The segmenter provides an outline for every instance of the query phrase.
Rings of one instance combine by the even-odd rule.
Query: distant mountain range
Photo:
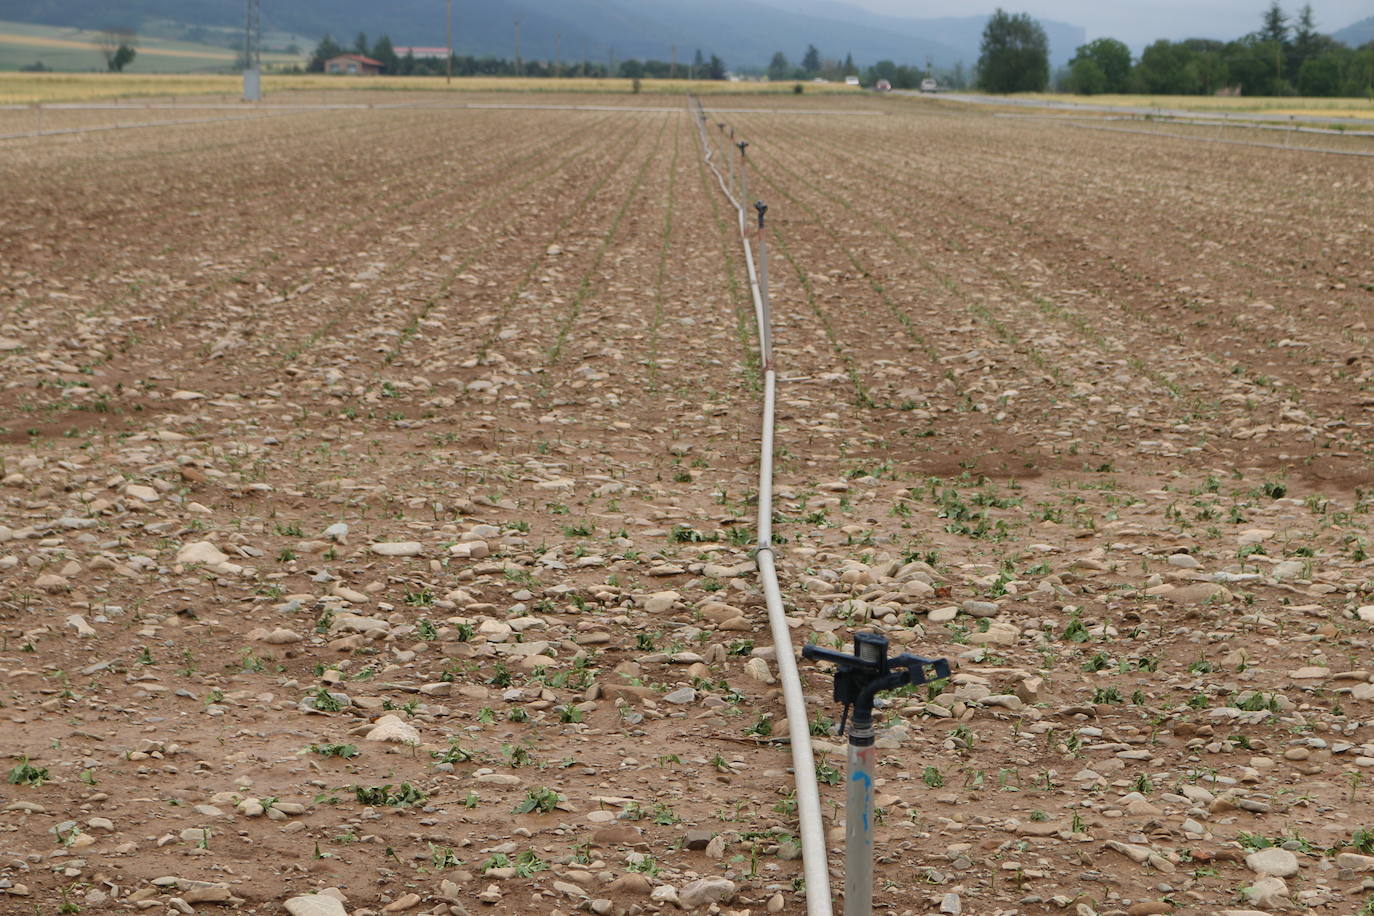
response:
[[[1332,33],[1332,37],[1352,47],[1357,47],[1374,40],[1374,15]]]
[[[777,50],[798,63],[811,43],[827,58],[842,59],[850,53],[860,66],[887,59],[900,63],[949,67],[960,61],[970,67],[976,62],[986,15],[924,20],[880,16],[839,0],[481,0],[455,0],[455,49],[461,54],[508,57],[515,55],[515,20],[520,19],[520,52],[525,59],[652,58],[690,63],[696,51],[719,55],[731,67],[762,68]],[[262,0],[263,28],[316,40],[328,32],[347,45],[360,30],[373,38],[385,33],[398,45],[445,45],[445,3],[435,0]],[[0,19],[97,29],[118,24],[175,33],[178,26],[223,29],[241,25],[244,13],[243,0],[2,0]],[[1065,64],[1086,37],[1082,27],[1042,19],[1050,41],[1052,63]]]

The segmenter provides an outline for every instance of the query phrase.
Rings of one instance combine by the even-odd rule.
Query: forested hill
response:
[[[1353,48],[1358,47],[1374,40],[1374,15],[1332,33],[1333,38]]]
[[[678,61],[689,62],[697,49],[721,56],[731,67],[764,67],[777,50],[797,61],[812,43],[828,58],[842,59],[849,53],[862,65],[882,60],[947,67],[961,61],[971,67],[978,58],[978,43],[986,15],[930,21],[877,16],[838,0],[770,0],[698,0],[647,4],[637,0],[455,0],[455,49],[462,55],[514,57],[514,19],[520,19],[520,52],[525,59],[604,60],[608,57],[670,59],[675,45]],[[435,0],[261,0],[264,30],[315,39],[329,33],[349,45],[359,30],[374,38],[385,32],[398,45],[442,45],[445,41],[445,3]],[[243,0],[75,0],[6,0],[4,19],[97,29],[111,26],[166,27],[172,22],[195,26],[235,27],[243,23]],[[1084,38],[1083,28],[1044,20],[1053,63],[1064,64]]]

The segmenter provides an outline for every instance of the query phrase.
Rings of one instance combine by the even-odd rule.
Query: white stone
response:
[[[342,903],[333,897],[319,894],[294,897],[285,901],[285,907],[290,916],[348,916],[347,912]]]
[[[1280,878],[1287,877],[1297,874],[1299,870],[1299,862],[1295,854],[1287,850],[1275,847],[1255,851],[1247,856],[1245,860],[1247,867],[1257,874],[1273,876]]]
[[[145,503],[154,502],[160,500],[160,494],[154,489],[145,485],[131,484],[124,488],[125,495]]]
[[[77,632],[78,637],[87,638],[97,636],[96,632],[82,615],[76,614],[72,614],[66,618],[67,625],[73,627]]]
[[[737,889],[734,882],[720,876],[709,876],[689,883],[678,890],[678,898],[682,907],[686,909],[692,909],[730,901],[734,896]]]
[[[371,551],[381,556],[392,557],[409,557],[421,555],[424,546],[418,542],[385,542],[370,545]]]
[[[212,543],[208,541],[202,541],[182,546],[177,553],[176,558],[177,564],[189,564],[198,563],[211,566],[227,562],[229,558]]]
[[[650,613],[664,613],[670,610],[681,597],[677,591],[661,591],[641,599],[645,610]]]
[[[407,744],[418,744],[420,740],[419,731],[396,715],[388,714],[376,720],[373,728],[365,735],[365,740],[379,742],[395,742]]]

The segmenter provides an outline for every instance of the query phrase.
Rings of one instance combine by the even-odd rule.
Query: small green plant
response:
[[[403,782],[394,791],[391,785],[365,787],[356,785],[353,788],[356,800],[361,804],[370,806],[403,807],[417,804],[425,800],[427,794],[408,782]]]
[[[655,858],[651,855],[645,854],[639,854],[629,862],[627,866],[628,871],[635,872],[647,875],[651,877],[656,876],[660,870]]]
[[[538,872],[548,868],[548,864],[543,860],[532,850],[525,850],[518,854],[514,862],[517,877],[527,878]]]
[[[28,757],[23,757],[17,765],[9,771],[7,778],[8,784],[38,787],[50,780],[48,769],[35,767],[30,764]]]
[[[936,788],[942,787],[945,783],[945,779],[941,771],[933,766],[926,766],[923,771],[922,776],[922,780],[927,787]]]
[[[772,716],[767,713],[762,713],[758,718],[754,724],[745,729],[745,734],[756,737],[767,737],[771,736],[773,731]]]
[[[472,753],[462,748],[457,738],[451,738],[449,746],[445,751],[432,753],[439,763],[455,764],[469,761],[474,758]]]
[[[842,783],[843,775],[839,769],[832,764],[823,756],[820,761],[815,764],[815,771],[817,780],[827,785],[837,785]]]
[[[515,814],[538,813],[548,813],[555,810],[561,798],[555,790],[543,787],[533,787],[528,789],[525,797],[513,809]]]
[[[310,696],[310,705],[321,712],[338,712],[344,708],[344,704],[340,701],[326,688],[320,687],[315,693]]]
[[[1264,694],[1258,691],[1254,691],[1238,702],[1236,708],[1245,711],[1266,711],[1277,713],[1281,710],[1277,700],[1273,694]]]
[[[532,765],[535,761],[534,755],[526,745],[504,744],[502,748],[502,753],[506,758],[510,767],[517,768]]]
[[[1118,689],[1114,686],[1095,689],[1092,698],[1092,703],[1096,705],[1111,704],[1121,704],[1125,702]]]
[[[1076,610],[1070,613],[1070,618],[1061,635],[1062,639],[1072,642],[1079,643],[1087,642],[1090,637],[1087,628],[1082,622],[1080,611]]]
[[[432,867],[437,870],[460,866],[463,862],[456,857],[451,847],[439,847],[429,842],[429,857]]]
[[[479,873],[485,874],[494,869],[503,868],[507,868],[511,866],[511,861],[507,855],[503,853],[496,853],[484,860],[479,866]]]
[[[308,750],[321,756],[350,759],[360,755],[358,748],[352,744],[334,743],[326,744],[312,744],[308,746]]]

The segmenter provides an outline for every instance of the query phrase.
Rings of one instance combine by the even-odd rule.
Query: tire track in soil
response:
[[[1007,271],[984,260],[978,269],[998,279],[1005,288],[1021,299],[1033,302],[1044,316],[1057,319],[1071,327],[1108,358],[1128,348],[1125,344],[1111,341],[1079,315],[1044,297]],[[1058,383],[1063,384],[1056,367],[1032,344],[1022,339],[1011,330],[1011,325],[1025,323],[994,318],[985,306],[968,299],[975,313],[990,324],[1006,340],[1029,350],[1030,358],[1041,370],[1049,373]],[[1178,397],[1183,395],[1171,381],[1147,365],[1138,357],[1130,356],[1127,360],[1138,373]],[[945,285],[950,283],[948,274],[938,269],[927,259],[921,256],[910,246],[904,244],[890,228],[884,227],[885,233]],[[890,220],[894,216],[890,209],[873,204],[862,208],[843,198],[815,189],[820,194],[833,198],[857,217],[862,212],[886,211]],[[976,257],[970,248],[953,242],[947,233],[940,238],[960,254],[972,259]],[[863,168],[863,159],[855,158],[856,171]],[[888,176],[888,182],[906,183]],[[829,149],[830,154],[839,155],[835,149]]]
[[[1186,422],[1193,413],[1201,410],[1214,413],[1217,408],[1209,402],[1202,401],[1200,395],[1186,396],[1179,385],[1173,380],[1177,377],[1187,377],[1186,370],[1182,374],[1178,373],[1173,374],[1159,373],[1156,377],[1157,381],[1173,390],[1181,397],[1186,397],[1185,407],[1189,412],[1182,415],[1181,419]],[[1023,286],[1023,290],[1042,312],[1054,315],[1063,308],[1042,295]],[[1190,387],[1195,392],[1207,393],[1213,389],[1217,382],[1194,382]],[[1067,316],[1060,313],[1057,317],[1068,318],[1081,326],[1082,321],[1080,316]],[[1184,356],[1181,361],[1186,366],[1197,362]],[[1229,441],[1222,439],[1221,446],[1223,452],[1228,451]],[[1222,378],[1225,367],[1221,367],[1222,371],[1217,372],[1218,381]],[[1215,449],[1218,443],[1213,442],[1207,447]],[[1274,409],[1276,414],[1281,406],[1276,403]],[[1133,342],[1138,346],[1140,338]],[[848,149],[855,148],[852,144]]]
[[[396,245],[409,249],[403,257],[389,257],[386,269],[353,294],[344,309],[329,312],[325,328],[318,328],[302,342],[299,338],[283,353],[280,347],[286,343],[273,344],[261,336],[256,325],[273,324],[276,319],[265,317],[260,307],[247,317],[246,334],[276,349],[274,360],[278,366],[299,356],[292,348],[300,348],[302,352],[329,333],[391,276],[401,273],[425,249],[397,239]],[[457,194],[474,187],[484,190],[484,200],[439,226],[424,231],[431,236],[437,236],[475,218],[503,201],[509,194],[528,189],[542,179],[557,175],[562,167],[590,148],[589,144],[577,148],[546,165],[512,189],[504,188],[499,181],[494,187],[490,180],[493,175],[519,177],[522,173],[508,162],[463,183],[463,188],[450,193]],[[560,150],[566,138],[594,132],[598,121],[585,125],[534,150],[513,161],[517,167],[531,160],[542,162],[549,158],[549,152]],[[251,359],[237,362],[235,372],[251,372],[260,367]],[[397,219],[397,212],[383,208],[377,218],[380,224]],[[419,210],[435,209],[432,201],[419,200],[412,206]],[[328,291],[315,284],[310,292],[313,299]],[[374,250],[365,255],[370,261],[387,256]],[[348,282],[354,275],[341,271],[337,282]],[[289,334],[297,333],[291,325],[278,325]]]
[[[556,368],[560,362],[564,345],[588,298],[596,288],[591,275],[599,269],[606,255],[617,236],[630,206],[640,194],[640,190],[661,144],[668,124],[672,120],[680,121],[681,116],[665,115],[662,119],[653,146],[637,172],[624,201],[614,214],[590,265],[579,279],[578,288],[565,315],[559,323],[554,341],[545,352],[546,370]]]
[[[242,252],[254,247],[266,247],[270,249],[248,268],[240,267],[231,274],[212,281],[209,287],[193,298],[188,292],[183,298],[195,302],[204,303],[209,294],[240,281],[244,271],[252,271],[264,266],[276,263],[282,248],[304,247],[280,243],[264,246],[261,239],[250,239],[238,248]],[[351,234],[343,239],[331,238],[338,250],[347,251],[356,247],[356,242],[376,227],[384,225],[386,220],[395,218],[395,212],[377,205],[394,189],[383,185],[376,188],[373,203],[366,209],[375,215],[371,224],[365,222],[355,225]],[[110,308],[131,304],[133,298],[145,295],[144,291],[140,288],[126,290],[123,294],[105,303],[107,312]],[[452,151],[442,151],[442,144],[432,143],[416,144],[424,148],[441,147],[441,152],[425,154],[425,160],[437,156],[453,155]],[[420,210],[433,205],[433,201],[427,201],[415,193],[410,209]],[[192,306],[188,304],[163,320],[163,327],[186,314]],[[482,186],[490,179],[490,175],[485,173],[466,183],[475,186]],[[563,136],[547,144],[546,150],[553,148],[568,138]],[[414,183],[417,189],[424,186],[427,179],[417,176]],[[290,220],[278,220],[280,224],[290,227]],[[493,170],[493,174],[500,174],[504,167]],[[416,160],[407,160],[407,165],[413,166]],[[589,125],[582,130],[591,130],[595,125]],[[217,260],[224,260],[225,256],[221,254]],[[460,188],[451,193],[462,193]]]
[[[1030,342],[1022,338],[996,317],[946,271],[938,268],[909,244],[890,226],[874,221],[874,225],[901,249],[905,258],[914,260],[933,276],[945,292],[958,298],[971,316],[990,327],[1013,352],[1029,359],[1053,386],[1062,386],[1056,367]],[[811,205],[803,201],[764,171],[755,171],[786,197],[804,209],[828,237],[831,245],[844,252],[857,272],[863,277],[904,329],[912,329],[915,321],[893,302],[885,291],[892,281],[885,276],[880,283],[873,274],[840,238],[840,232]],[[954,389],[954,401],[968,403],[970,396],[961,379],[948,369],[942,369],[939,351],[913,330],[906,331],[909,340],[933,361],[928,371],[931,378],[944,377]],[[847,200],[822,190],[797,171],[779,162],[778,166],[784,170],[794,182],[801,184],[817,195],[831,199],[856,218],[860,217],[859,209]],[[768,159],[775,155],[774,148],[765,144],[755,151],[757,156]],[[1035,373],[1027,373],[1025,377],[1036,378]],[[1025,384],[1016,386],[1024,391]],[[899,263],[889,257],[889,263]]]
[[[1002,212],[970,200],[967,195],[952,189],[948,181],[941,186],[949,204],[933,209],[937,212],[965,212],[973,208],[1012,228],[1024,238],[1021,250],[1034,249],[1057,250],[1054,243],[1058,241],[1063,247],[1096,250],[1089,239],[1072,233],[1067,234],[1032,222],[1030,216],[1023,212],[1019,221]],[[1134,314],[1120,307],[1115,300],[1118,293],[1099,282],[1097,286],[1106,306],[1114,313],[1125,311],[1128,316]],[[1153,324],[1148,328],[1151,335],[1156,337],[1160,330],[1171,332],[1176,344],[1186,345],[1188,338],[1179,329]],[[1117,251],[1128,256],[1144,248],[1135,241],[1117,246]],[[852,159],[852,147],[843,146],[837,147],[832,144],[829,149],[835,156]],[[989,158],[988,153],[964,157],[953,168],[967,168],[969,162]],[[975,173],[965,172],[969,177],[958,186],[977,189],[982,183],[974,178]],[[883,176],[888,180],[912,186],[904,177],[905,171]],[[1043,169],[1048,167],[1040,160],[1018,160],[1030,171],[1032,163]],[[1192,355],[1198,358],[1214,358],[1210,350],[1199,350]],[[1116,259],[1110,259],[1109,263],[1124,276],[1129,276]],[[1165,288],[1168,284],[1161,277],[1152,282],[1151,287]],[[858,159],[858,164],[873,173],[869,159]],[[1178,220],[1174,224],[1191,227],[1197,220]],[[1158,296],[1156,289],[1148,288],[1143,297],[1154,298]],[[1052,311],[1055,306],[1041,299],[1037,304]],[[992,159],[998,167],[1011,167],[1002,159]],[[919,172],[926,180],[934,181],[928,170]],[[1033,182],[1029,185],[1039,190],[1045,183]],[[1045,207],[1033,212],[1055,212],[1053,208]],[[982,228],[992,234],[992,229],[984,224]],[[970,225],[980,225],[969,220]],[[1170,382],[1167,387],[1176,387]]]
[[[1236,371],[1234,358],[1227,364],[1220,361],[1212,348],[1200,349],[1192,346],[1192,338],[1184,334],[1176,327],[1172,327],[1171,336],[1179,350],[1173,357],[1183,365],[1195,365],[1198,360],[1209,360],[1217,363],[1217,374],[1212,380],[1196,381],[1188,387],[1193,393],[1189,395],[1177,381],[1181,373],[1154,372],[1154,381],[1181,398],[1189,411],[1208,413],[1216,410],[1206,396]],[[1080,331],[1085,330],[1083,321],[1076,311],[1071,312],[1022,283],[1023,292],[1044,313],[1074,321],[1080,325]],[[1029,234],[1028,240],[1022,243],[1022,248],[1044,248],[1043,233],[1030,232],[1027,219],[1019,223],[993,211],[994,217],[999,218],[1021,235]],[[1124,329],[1126,334],[1136,336],[1134,348],[1138,349],[1142,339],[1156,339],[1162,327],[1156,321],[1144,327],[1134,312],[1126,312],[1137,327]],[[1116,291],[1105,288],[1105,284],[1090,281],[1087,285],[1096,286],[1106,312],[1116,313],[1123,310],[1116,304]],[[960,198],[957,206],[944,207],[940,210],[964,212],[970,204]],[[1072,273],[1072,264],[1051,272],[1057,277]],[[841,158],[849,155],[848,148],[835,150],[832,146],[832,152]],[[1139,357],[1131,357],[1137,368],[1142,361]],[[1163,330],[1169,332],[1172,323],[1165,322]],[[1282,407],[1276,403],[1273,408],[1277,413]],[[1299,365],[1293,368],[1299,373],[1304,371]],[[979,186],[974,181],[971,186]],[[1075,279],[1083,279],[1075,274]]]

